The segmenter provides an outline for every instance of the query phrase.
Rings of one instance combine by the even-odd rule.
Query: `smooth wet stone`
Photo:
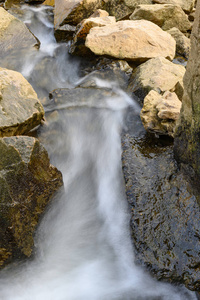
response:
[[[19,135],[27,133],[32,129],[40,124],[44,116],[44,110],[42,105],[37,97],[36,93],[28,82],[19,72],[8,70],[4,68],[0,68],[0,137],[6,136]]]
[[[0,199],[0,268],[8,263],[31,255],[34,245],[33,236],[39,220],[40,215],[43,213],[46,206],[54,194],[62,185],[62,175],[55,167],[50,164],[47,152],[36,138],[24,136],[12,137],[0,138]]]
[[[136,135],[138,125],[133,123],[132,128],[124,133],[122,139],[122,146],[123,150],[122,159],[123,170],[125,179],[126,191],[127,198],[130,205],[131,213],[131,229],[136,261],[146,267],[151,274],[161,280],[176,283],[183,283],[190,289],[200,291],[200,212],[198,203],[187,181],[179,171],[173,156],[173,147],[166,140],[152,138],[151,136],[140,133]],[[132,122],[133,118],[130,114],[128,122]]]

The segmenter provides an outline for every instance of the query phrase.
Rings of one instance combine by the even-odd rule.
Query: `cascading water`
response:
[[[118,89],[112,83],[95,80],[100,89],[105,86],[115,91],[115,97],[102,99],[101,104],[89,103],[80,104],[72,109],[64,109],[54,106],[54,110],[59,109],[59,127],[63,131],[59,134],[55,134],[52,142],[46,145],[54,164],[62,171],[64,182],[64,189],[54,199],[41,223],[36,236],[36,254],[34,259],[15,268],[2,271],[0,283],[0,300],[109,300],[113,299],[122,300],[154,300],[158,299],[167,300],[188,300],[196,299],[196,295],[182,287],[175,287],[171,285],[157,282],[135,264],[129,233],[129,215],[124,192],[123,179],[121,169],[121,131],[123,127],[124,112],[128,106],[133,105],[137,111],[137,106],[125,93]],[[54,88],[63,87],[72,87],[78,79],[77,73],[78,65],[69,61],[66,52],[66,45],[59,45],[55,42],[52,31],[52,26],[47,19],[47,8],[32,8],[25,6],[21,8],[26,12],[23,18],[29,25],[34,34],[39,37],[41,44],[40,50],[31,59],[27,57],[20,70],[33,85],[38,93],[44,96]],[[51,68],[42,70],[47,78],[44,85],[41,74],[37,73],[37,67],[46,60],[51,62]],[[41,136],[46,133],[41,128]]]

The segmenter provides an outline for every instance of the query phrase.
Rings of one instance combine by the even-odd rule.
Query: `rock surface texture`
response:
[[[178,28],[174,27],[169,30],[168,29],[168,33],[170,33],[175,40],[176,42],[176,50],[177,54],[181,55],[188,59],[189,58],[190,46],[190,39],[185,36]]]
[[[148,59],[153,57],[162,56],[168,58],[172,60],[175,54],[175,41],[169,34],[165,32],[153,23],[145,20],[141,20],[137,21],[120,21],[115,24],[105,26],[102,28],[96,27],[91,29],[87,36],[85,45],[93,52],[98,55],[106,55],[121,59],[136,61],[144,61]]]
[[[55,30],[58,26],[61,26],[67,23],[72,25],[76,25],[82,21],[83,19],[87,18],[97,9],[102,7],[101,1],[99,0],[82,0],[84,1],[78,0],[69,1],[65,0],[59,0],[55,2],[54,21]]]
[[[153,132],[159,135],[168,135],[174,138],[174,133],[176,125],[176,122],[179,117],[181,106],[182,104],[175,93],[172,93],[168,91],[161,95],[152,89],[145,98],[143,107],[140,114],[144,127],[148,131]]]
[[[22,53],[25,49],[32,48],[35,46],[38,46],[38,41],[28,29],[24,23],[13,16],[4,9],[0,7],[0,61],[4,59],[5,61],[5,57],[8,56],[10,61],[12,58],[12,54],[18,52]],[[1,66],[2,68],[2,63]]]
[[[16,137],[0,138],[0,192],[1,196],[0,201],[0,237],[0,267],[13,260],[31,256],[33,247],[33,234],[37,225],[40,216],[52,196],[62,185],[62,175],[57,169],[50,164],[47,152],[37,139],[25,136],[20,136]]]
[[[188,13],[192,11],[193,7],[194,9],[195,0],[153,0],[153,2],[161,4],[168,4],[179,5],[182,9]]]
[[[185,73],[185,69],[183,66],[175,64],[169,61],[163,57],[158,57],[149,60],[138,67],[135,70],[132,74],[129,84],[129,91],[133,93],[137,96],[142,100],[149,92],[151,90],[155,90],[158,92],[162,92],[169,91],[173,90],[176,84],[181,81]]]
[[[32,87],[24,77],[19,73],[15,71],[0,68],[0,137],[7,136],[24,134],[28,132],[35,127],[40,124],[42,119],[44,115],[44,111],[42,105],[38,99],[36,94]]]
[[[184,95],[182,100],[183,104],[180,118],[178,126],[176,135],[174,148],[175,156],[178,161],[182,167],[191,179],[193,184],[199,192],[200,188],[199,184],[200,176],[200,88],[199,90],[200,82],[200,1],[198,1],[196,11],[195,19],[193,28],[191,36],[191,51],[187,67],[186,73],[184,77]]]
[[[123,153],[122,158],[123,170],[125,178],[126,190],[127,197],[131,207],[131,227],[136,259],[139,263],[145,266],[151,273],[159,279],[176,283],[184,283],[189,289],[200,291],[200,216],[199,206],[195,197],[191,192],[191,188],[178,169],[173,157],[173,145],[167,145],[165,140],[153,138],[147,134],[137,133],[138,124],[133,123],[131,128],[123,135],[122,143]],[[130,116],[129,123],[133,121],[133,115]]]
[[[190,29],[191,29],[191,25],[186,14],[184,12],[180,6],[178,6],[167,4],[162,5],[160,4],[156,4],[152,5],[138,5],[133,13],[130,17],[131,20],[139,20],[143,19],[148,20],[156,24],[164,30],[169,30],[170,28],[177,27],[181,32],[185,32]]]

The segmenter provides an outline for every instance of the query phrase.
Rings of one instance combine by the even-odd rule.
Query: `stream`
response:
[[[71,57],[67,51],[67,44],[57,44],[53,34],[53,26],[51,21],[53,12],[49,7],[40,6],[32,7],[23,5],[20,12],[16,9],[12,13],[20,17],[40,41],[40,49],[22,57],[17,52],[15,59],[9,61],[9,67],[17,61],[17,67],[13,65],[13,69],[20,71],[32,85],[42,100],[47,113],[47,125],[40,128],[38,134],[48,151],[52,162],[63,174],[64,188],[54,198],[40,224],[35,239],[35,253],[33,259],[25,261],[17,266],[8,268],[1,272],[0,283],[0,300],[145,300],[190,300],[197,299],[195,294],[182,286],[176,286],[156,281],[144,270],[134,262],[134,251],[129,231],[130,216],[124,189],[124,183],[121,165],[121,134],[127,109],[131,106],[135,113],[139,115],[139,108],[136,102],[123,92],[116,82],[94,79],[97,88],[114,91],[112,97],[104,97],[101,102],[94,97],[93,101],[81,102],[79,98],[73,106],[62,98],[62,105],[57,104],[48,99],[48,95],[52,90],[60,88],[73,88],[81,82],[80,69],[81,59]],[[4,67],[8,66],[7,60],[2,63]]]

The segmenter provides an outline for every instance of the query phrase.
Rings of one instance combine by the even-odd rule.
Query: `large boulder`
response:
[[[189,12],[191,12],[194,7],[195,1],[196,0],[153,0],[153,2],[160,4],[168,4],[179,5],[184,11],[188,13]]]
[[[76,27],[78,27],[77,31],[74,36],[73,41],[70,48],[70,53],[75,54],[82,55],[87,54],[88,48],[85,47],[85,41],[86,37],[89,32],[91,28],[96,27],[102,27],[111,24],[116,23],[116,21],[115,17],[103,16],[105,17],[92,17],[84,20]]]
[[[175,54],[175,41],[169,34],[165,32],[153,23],[145,20],[133,21],[126,20],[128,21],[120,21],[115,24],[108,25],[103,27],[98,27],[92,28],[87,36],[85,45],[93,52],[98,55],[106,55],[117,58],[122,59],[134,61],[144,61],[148,59],[153,57],[162,56],[168,58],[172,60]]]
[[[144,99],[143,107],[140,114],[141,119],[146,130],[154,133],[158,135],[168,135],[174,138],[174,133],[177,121],[179,117],[182,103],[178,98],[176,94],[171,92],[167,91],[162,95],[153,90],[152,89]]]
[[[1,255],[0,262],[1,267],[13,260],[31,256],[33,248],[33,236],[40,216],[54,194],[63,184],[61,173],[54,167],[50,164],[47,152],[36,138],[24,136],[8,137],[0,139],[0,200],[0,251]]]
[[[176,51],[178,54],[183,56],[188,59],[189,58],[190,48],[190,39],[185,36],[178,28],[174,27],[169,30],[168,29],[168,33],[170,33],[175,40],[176,42]]]
[[[123,150],[122,161],[126,187],[126,194],[130,205],[131,217],[131,231],[134,245],[136,261],[146,267],[151,274],[159,279],[171,282],[185,284],[189,289],[200,291],[200,229],[200,212],[197,200],[191,192],[191,188],[186,180],[179,171],[173,156],[173,146],[163,138],[152,138],[147,134],[142,134],[136,135],[138,123],[133,123],[128,130],[123,136],[122,143]],[[133,119],[133,114],[132,113],[128,119],[131,123]]]
[[[77,25],[79,23],[84,19],[89,17],[95,10],[102,7],[102,2],[99,0],[82,0],[84,1],[78,0],[69,1],[65,0],[56,0],[58,1],[55,1],[54,20],[54,25],[56,30],[58,26],[61,26],[65,24]]]
[[[38,41],[28,29],[24,23],[9,13],[4,9],[0,7],[0,55],[1,67],[3,67],[5,61],[7,66],[9,65],[9,61],[14,60],[19,60],[16,56],[17,54],[24,55],[26,50],[35,49],[35,47],[38,47],[39,43]],[[14,63],[17,64],[18,62]],[[6,60],[7,56],[7,62]]]
[[[191,24],[189,21],[187,16],[181,8],[180,6],[177,6],[169,4],[156,4],[152,5],[141,5],[137,6],[135,10],[131,16],[130,17],[131,20],[138,20],[145,19],[152,22],[156,24],[164,30],[169,30],[170,28],[177,27],[181,32],[185,32],[190,29],[191,29]]]
[[[176,158],[188,176],[191,180],[193,185],[197,189],[199,194],[200,188],[199,182],[200,178],[200,111],[200,88],[199,90],[200,82],[200,21],[200,1],[198,1],[197,4],[195,19],[191,36],[191,50],[190,55],[187,66],[186,73],[184,77],[184,95],[182,100],[183,104],[180,117],[179,123],[177,127],[177,131],[175,141],[174,149]]]
[[[175,64],[169,61],[163,57],[156,57],[158,58],[153,58],[142,64],[135,69],[130,79],[129,86],[129,91],[139,97],[142,102],[145,96],[149,93],[150,90],[154,90],[158,92],[162,92],[169,91],[173,90],[178,82],[181,81],[185,73],[185,67],[181,66],[182,65]]]
[[[25,134],[35,127],[39,125],[44,115],[44,110],[40,102],[37,97],[37,95],[30,84],[28,82],[21,74],[15,71],[0,68],[0,137]]]

